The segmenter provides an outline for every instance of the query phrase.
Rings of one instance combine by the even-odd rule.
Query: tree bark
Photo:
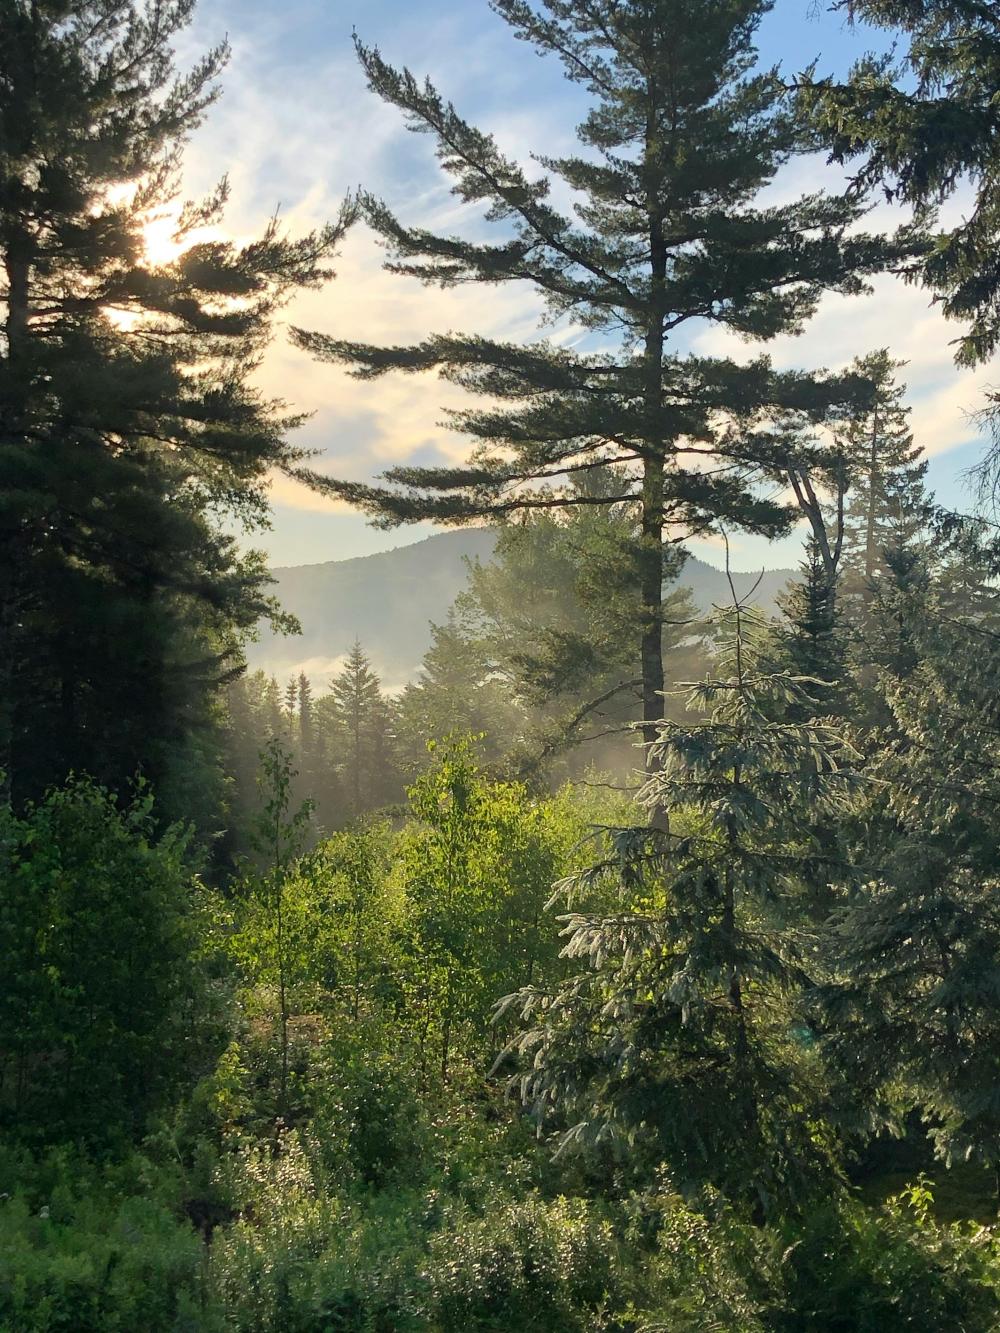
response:
[[[644,397],[645,437],[643,444],[643,480],[641,498],[641,578],[642,619],[640,652],[642,685],[642,733],[646,748],[646,771],[651,774],[656,768],[649,747],[658,738],[659,724],[664,718],[663,615],[663,542],[666,441],[663,436],[663,373],[665,297],[668,256],[660,213],[661,179],[657,166],[660,133],[655,112],[659,104],[659,92],[652,80],[647,89],[648,108],[645,149],[649,219],[650,302],[644,344]],[[660,811],[653,811],[652,823],[665,825],[665,818]]]
[[[663,634],[662,613],[662,521],[663,475],[662,463],[657,460],[646,463],[643,486],[641,598],[642,605],[641,663],[642,675],[643,737],[647,745],[657,739],[658,725],[664,714],[663,688],[665,684],[662,645]]]
[[[27,369],[25,365],[29,331],[31,265],[31,240],[24,232],[4,237],[4,268],[7,280],[5,333],[6,361],[0,420],[0,432],[16,442],[23,437],[27,402]],[[24,535],[16,526],[0,531],[0,691],[0,805],[11,806],[15,763],[15,714],[16,642],[18,634],[19,588],[24,551]]]
[[[876,410],[873,420],[868,482],[869,486],[867,513],[865,558],[866,596],[870,601],[875,571],[876,555],[875,551],[876,539],[876,478],[878,466],[878,415]]]

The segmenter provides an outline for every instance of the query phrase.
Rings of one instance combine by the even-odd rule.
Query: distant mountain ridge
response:
[[[445,621],[450,606],[467,581],[466,560],[490,560],[496,539],[493,529],[470,528],[443,532],[409,545],[371,555],[317,564],[272,569],[273,591],[284,610],[296,616],[303,630],[300,636],[278,636],[264,627],[258,642],[249,645],[247,655],[251,670],[261,669],[282,679],[304,670],[321,693],[355,639],[359,639],[387,687],[396,690],[415,678],[431,641],[431,624]],[[691,556],[679,582],[690,590],[696,605],[703,612],[731,600],[726,574]],[[738,572],[731,575],[738,594],[745,597],[759,581],[754,600],[766,613],[774,612],[777,596],[796,573],[791,569],[781,569],[755,573]]]

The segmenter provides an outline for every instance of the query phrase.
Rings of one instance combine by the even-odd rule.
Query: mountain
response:
[[[300,636],[277,636],[264,627],[257,643],[249,645],[247,655],[251,670],[260,668],[283,679],[304,670],[320,693],[352,644],[358,638],[388,688],[397,689],[415,677],[431,640],[430,622],[442,623],[454,598],[466,586],[466,560],[489,560],[496,540],[490,528],[449,530],[408,546],[367,556],[312,565],[272,569],[274,592],[284,609],[298,619],[303,630]],[[693,557],[686,564],[680,583],[691,589],[696,604],[703,612],[732,601],[725,573]],[[774,612],[776,597],[795,574],[790,568],[755,573],[737,572],[732,575],[738,595],[746,596],[757,582],[754,600],[766,613]]]

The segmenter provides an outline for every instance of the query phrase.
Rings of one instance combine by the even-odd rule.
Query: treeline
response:
[[[402,802],[405,784],[400,761],[399,711],[396,701],[385,693],[359,642],[355,644],[325,693],[314,692],[313,682],[302,673],[282,684],[261,672],[241,676],[228,687],[226,721],[227,769],[235,779],[229,817],[230,834],[246,852],[251,825],[259,804],[257,785],[261,754],[270,742],[278,739],[294,761],[296,771],[295,794],[299,801],[311,799],[318,828],[333,831],[357,818]]]
[[[184,1315],[199,1329],[313,1328],[322,1319],[457,1331],[507,1320],[532,1328],[795,1328],[991,1327],[1000,1306],[1000,1255],[991,1227],[999,1125],[988,1091],[997,1048],[994,972],[998,955],[995,689],[1000,601],[988,577],[972,610],[963,591],[996,563],[968,534],[918,529],[882,548],[884,568],[859,604],[833,614],[814,551],[780,621],[767,624],[740,602],[720,615],[709,675],[688,689],[677,721],[664,721],[639,800],[662,817],[639,821],[631,797],[570,787],[551,799],[488,776],[462,739],[436,746],[394,820],[364,820],[313,845],[309,806],[294,797],[295,767],[278,739],[263,754],[251,864],[219,894],[197,882],[182,829],[158,833],[147,801],[128,809],[82,781],[0,827],[6,897],[0,937],[14,980],[3,1006],[4,1224],[18,1279],[0,1290],[4,1313],[34,1328],[41,1308],[95,1329]],[[976,1225],[941,1221],[934,1195],[951,1175],[949,1210]],[[861,631],[874,620],[882,626],[877,663]]]
[[[426,767],[428,743],[452,733],[478,736],[482,756],[493,772],[554,788],[569,777],[602,774],[632,788],[642,761],[631,724],[640,717],[638,664],[629,629],[638,613],[638,595],[620,561],[635,532],[627,513],[603,510],[578,516],[542,515],[499,529],[494,558],[470,565],[468,583],[443,624],[432,627],[432,642],[416,679],[395,695],[387,694],[360,643],[354,644],[338,673],[319,681],[300,674],[283,682],[259,672],[237,678],[227,689],[227,771],[235,777],[229,823],[245,835],[257,803],[256,776],[260,752],[271,738],[280,738],[295,761],[297,797],[313,799],[318,827],[333,830],[354,818],[401,802],[405,786]],[[670,592],[664,603],[672,622],[664,631],[664,668],[674,679],[697,675],[707,666],[710,628],[683,590]],[[682,554],[664,561],[664,581],[684,576]],[[590,487],[614,485],[614,474],[592,478]]]
[[[630,561],[640,536],[634,514],[626,503],[532,513],[499,528],[493,559],[470,564],[468,582],[443,623],[432,627],[432,643],[416,679],[395,696],[386,694],[360,643],[356,643],[337,674],[320,683],[301,674],[282,683],[259,672],[233,681],[228,692],[228,770],[236,779],[230,824],[245,831],[255,805],[258,755],[270,739],[280,736],[298,769],[296,794],[314,800],[318,826],[331,831],[356,817],[400,802],[405,785],[425,767],[428,743],[452,732],[480,737],[482,755],[493,771],[553,787],[568,779],[612,781],[624,790],[637,790],[643,762],[634,725],[642,719],[642,672],[634,627],[643,612],[639,585]],[[873,387],[871,404],[843,421],[835,437],[838,489],[816,503],[802,582],[785,593],[786,639],[796,642],[796,664],[803,674],[823,680],[843,667],[845,647],[876,662],[882,613],[870,609],[894,563],[920,558],[938,539],[935,526],[948,521],[924,486],[927,464],[913,435],[898,364],[883,350],[856,362]],[[666,681],[696,680],[711,668],[715,628],[684,591],[684,550],[667,550],[662,563],[661,667]],[[574,488],[580,499],[615,495],[625,481],[611,466],[593,471]],[[952,571],[956,610],[963,611],[972,586]],[[684,707],[669,691],[661,707],[676,720]]]

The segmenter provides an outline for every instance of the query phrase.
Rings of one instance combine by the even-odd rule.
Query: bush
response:
[[[534,1193],[523,1199],[505,1198],[497,1192],[481,1202],[482,1216],[472,1216],[466,1208],[450,1209],[443,1225],[429,1240],[429,1299],[436,1326],[453,1333],[472,1328],[510,1328],[557,1332],[593,1329],[595,1313],[605,1305],[610,1294],[620,1295],[619,1257],[611,1225],[594,1206],[581,1199],[545,1201]]]
[[[4,985],[0,994],[0,1114],[6,1127],[37,1142],[81,1140],[100,1142],[141,1131],[151,1111],[164,1104],[181,1083],[212,1063],[218,1032],[204,1022],[205,988],[196,958],[196,886],[186,864],[187,836],[177,827],[157,836],[150,798],[142,793],[129,808],[119,808],[108,792],[82,779],[53,792],[19,818],[0,811],[0,955],[4,960]]]
[[[634,1197],[627,1203],[629,1252],[636,1283],[637,1327],[644,1333],[669,1333],[682,1329],[687,1333],[762,1333],[772,1327],[764,1317],[781,1285],[780,1264],[775,1262],[773,1238],[767,1231],[744,1222],[709,1191],[698,1210],[662,1182],[653,1194]]]
[[[419,1206],[410,1194],[386,1196],[361,1208],[335,1193],[318,1144],[292,1131],[281,1135],[276,1147],[248,1147],[231,1161],[229,1187],[240,1206],[241,1220],[217,1233],[211,1255],[213,1288],[226,1312],[227,1327],[243,1333],[311,1333],[319,1329],[340,1333],[392,1333],[427,1325],[410,1322],[419,1267]]]
[[[872,1210],[852,1201],[813,1214],[799,1232],[788,1237],[785,1314],[775,1319],[774,1329],[794,1333],[886,1333],[920,1328],[923,1333],[950,1333],[957,1329],[986,1330],[1000,1328],[1000,1257],[992,1230],[969,1224],[939,1225],[930,1214],[930,1193],[921,1182],[891,1200],[884,1209]]]
[[[74,1161],[70,1186],[68,1169],[43,1193],[21,1189],[0,1204],[0,1327],[7,1333],[151,1333],[214,1333],[224,1327],[206,1285],[203,1243],[195,1231],[154,1200],[136,1197],[115,1200],[94,1176]],[[41,1175],[52,1175],[52,1163],[40,1166]]]

